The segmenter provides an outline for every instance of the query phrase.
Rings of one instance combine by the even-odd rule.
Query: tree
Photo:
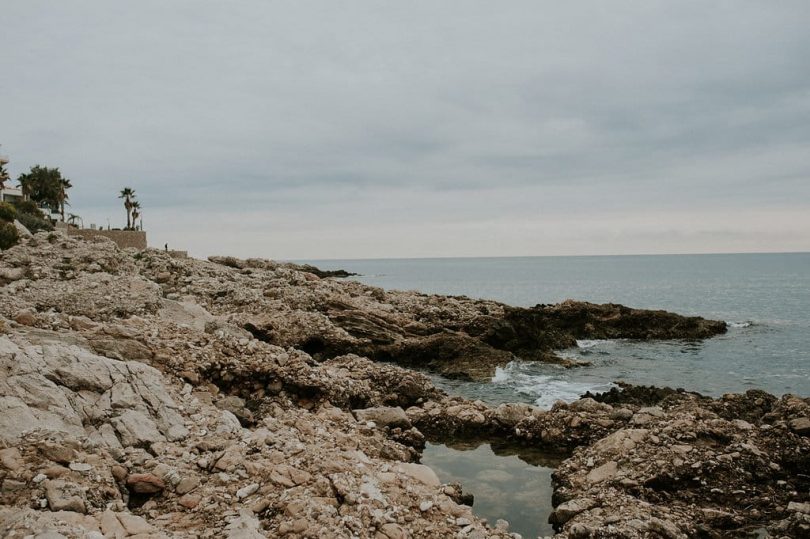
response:
[[[141,214],[141,206],[139,201],[136,200],[131,203],[132,211],[132,227],[137,229],[137,221]]]
[[[37,203],[48,208],[53,212],[63,212],[65,202],[68,198],[67,191],[72,186],[69,180],[63,177],[58,168],[52,168],[35,165],[29,172],[21,175],[18,179],[24,196]]]
[[[68,217],[66,222],[75,226],[77,221],[84,223],[82,219],[79,215],[71,213],[68,216]],[[82,226],[83,228],[83,223]]]
[[[57,198],[59,205],[59,209],[61,217],[61,221],[65,223],[65,204],[69,205],[68,201],[69,197],[66,191],[72,187],[70,180],[66,178],[61,178],[59,184],[59,189]]]
[[[122,198],[124,201],[124,205],[127,215],[127,221],[126,230],[131,229],[131,217],[132,205],[136,195],[134,189],[127,187],[125,187],[120,193],[118,198]]]
[[[0,190],[5,189],[5,182],[9,180],[10,176],[4,166],[8,163],[8,160],[2,156],[0,156]]]

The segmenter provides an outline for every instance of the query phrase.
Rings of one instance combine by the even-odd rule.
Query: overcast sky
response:
[[[810,251],[810,1],[639,1],[634,2],[350,1],[71,1],[3,0],[0,10],[0,141],[14,177],[35,164],[57,166],[73,181],[70,209],[86,222],[122,227],[126,216],[117,194],[125,185],[137,190],[151,245],[188,249],[193,255],[228,254],[289,259],[773,251]]]

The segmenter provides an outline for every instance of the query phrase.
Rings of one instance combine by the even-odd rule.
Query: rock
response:
[[[597,505],[595,500],[588,498],[578,498],[564,503],[557,506],[549,518],[549,522],[557,526],[562,526],[572,518],[580,513],[591,509]]]
[[[242,488],[238,490],[236,494],[237,498],[241,500],[250,496],[258,491],[260,485],[257,483],[253,483]]]
[[[411,427],[411,423],[404,410],[400,407],[374,407],[370,408],[354,410],[353,412],[358,421],[364,421],[362,422],[372,421],[379,426],[395,428],[397,427],[406,429]]]
[[[80,472],[88,472],[92,470],[92,466],[88,464],[84,463],[72,462],[74,463],[70,463],[69,468],[70,470]]]
[[[139,516],[128,513],[122,513],[115,514],[124,529],[125,529],[128,535],[150,534],[154,532],[154,527],[149,524],[145,519]]]
[[[19,236],[23,238],[32,238],[33,236],[29,229],[18,220],[16,218],[13,222]]]
[[[165,437],[160,432],[155,422],[143,412],[132,410],[125,410],[121,415],[112,419],[112,423],[121,438],[121,442],[123,446],[140,446],[149,445],[156,442],[165,441]]]
[[[200,495],[192,494],[187,494],[178,499],[178,504],[188,509],[193,509],[198,506],[202,499]]]
[[[129,534],[119,520],[117,514],[111,510],[105,510],[99,518],[101,530],[105,537],[112,537],[114,538],[125,537]]]
[[[36,316],[36,312],[32,309],[26,309],[16,313],[13,317],[14,321],[21,325],[28,326],[34,326],[37,320]]]
[[[128,488],[133,491],[140,494],[153,494],[158,493],[164,490],[166,486],[162,479],[152,474],[146,473],[136,473],[128,476],[126,482]]]
[[[11,282],[17,281],[23,279],[25,276],[26,272],[25,268],[0,268],[0,281]]]
[[[790,502],[787,507],[788,511],[801,513],[803,514],[810,515],[810,502],[801,503],[797,502]]]
[[[270,479],[279,484],[289,488],[307,483],[311,480],[311,475],[307,472],[290,466],[285,464],[279,464],[274,467],[270,474]]]
[[[618,464],[614,461],[610,461],[589,472],[586,477],[587,481],[591,483],[598,483],[614,478],[618,470]]]
[[[21,469],[24,465],[21,453],[17,448],[13,447],[0,450],[0,465],[5,469],[13,472]]]
[[[195,476],[193,477],[186,477],[182,478],[175,488],[175,492],[181,495],[186,494],[192,491],[200,485],[200,480]]]
[[[408,535],[399,525],[392,523],[387,523],[382,526],[376,536],[377,539],[407,539]]]
[[[632,411],[626,408],[618,408],[613,410],[610,414],[609,418],[616,420],[627,421],[631,419],[634,415]]]
[[[438,486],[441,484],[435,472],[429,467],[424,465],[411,463],[401,463],[396,466],[396,470],[413,478],[429,486]]]
[[[239,511],[239,516],[230,523],[226,528],[226,533],[225,537],[228,539],[264,539],[265,536],[260,532],[260,524],[258,519],[248,510],[243,509]]]
[[[810,436],[810,418],[806,417],[802,417],[800,418],[792,419],[789,423],[791,430],[797,434],[801,436]]]
[[[215,404],[218,407],[229,412],[236,417],[240,425],[251,425],[256,422],[251,411],[246,408],[244,400],[236,396],[227,396],[217,400]],[[234,426],[225,428],[224,432],[239,432],[229,415],[227,421]]]
[[[528,405],[505,403],[497,406],[493,411],[493,415],[494,419],[503,425],[514,425],[516,424],[530,413],[531,413],[531,409]]]
[[[45,494],[49,507],[51,511],[71,511],[79,513],[86,513],[86,507],[84,490],[79,486],[75,484],[60,480],[49,480],[44,483],[45,489]]]
[[[575,302],[521,309],[486,300],[381,290],[358,283],[318,279],[292,266],[271,261],[226,259],[212,263],[151,250],[122,250],[110,241],[89,242],[42,233],[1,254],[0,273],[18,280],[0,279],[0,448],[0,536],[25,537],[52,532],[67,537],[188,537],[333,536],[507,538],[506,523],[490,528],[474,517],[460,486],[443,486],[430,468],[415,463],[427,435],[475,442],[486,438],[499,453],[512,454],[511,443],[568,454],[562,462],[548,462],[530,451],[519,456],[528,462],[554,466],[556,514],[567,537],[728,537],[755,524],[784,537],[806,535],[804,456],[810,453],[810,438],[797,434],[796,421],[810,416],[808,399],[755,392],[715,399],[679,390],[625,385],[546,410],[522,404],[489,405],[443,394],[424,374],[400,367],[416,366],[460,378],[490,380],[496,368],[516,359],[564,363],[555,353],[582,338],[704,337],[722,330],[721,324],[657,312]],[[509,477],[491,469],[480,476],[493,484]],[[44,511],[61,496],[65,507],[87,511]],[[634,420],[645,428],[625,429]]]
[[[220,419],[215,432],[222,434],[232,433],[236,434],[241,433],[242,427],[238,418],[231,412],[227,410],[223,410],[220,415]]]

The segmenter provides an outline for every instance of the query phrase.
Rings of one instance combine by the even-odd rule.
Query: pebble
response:
[[[238,499],[243,499],[248,497],[258,491],[260,485],[257,483],[253,483],[242,488],[238,490],[236,494]]]

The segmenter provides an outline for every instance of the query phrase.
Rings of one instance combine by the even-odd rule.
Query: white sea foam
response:
[[[508,371],[509,365],[503,368],[497,367],[494,375],[491,381],[493,383],[505,383],[510,379],[510,375]]]
[[[744,328],[748,327],[752,325],[751,322],[742,322],[726,321],[727,325],[732,328]]]
[[[609,383],[590,382],[573,382],[564,374],[542,374],[535,372],[529,372],[533,366],[518,362],[512,362],[502,368],[498,367],[492,379],[492,383],[511,387],[514,391],[533,398],[536,405],[545,408],[549,408],[558,400],[569,402],[576,400],[587,391],[600,392],[609,390],[614,385]]]
[[[592,348],[608,342],[608,340],[600,339],[590,340],[585,339],[581,340],[576,341],[578,347],[584,349]]]

